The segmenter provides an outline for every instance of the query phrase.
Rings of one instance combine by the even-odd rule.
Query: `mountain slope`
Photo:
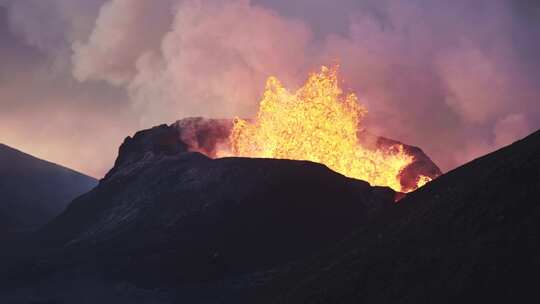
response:
[[[540,131],[507,147],[476,160],[444,175],[403,199],[398,205],[374,218],[352,237],[316,258],[309,260],[275,279],[270,288],[261,293],[273,303],[488,303],[512,302],[537,303],[540,299],[536,289],[537,275],[540,271]]]
[[[98,183],[95,179],[58,165],[41,160],[7,146],[0,144],[0,213],[5,219],[1,220],[4,224],[9,220],[11,229],[20,230],[30,229],[43,224],[64,210],[68,203],[79,195],[89,190]]]
[[[189,117],[170,126],[163,125],[138,132],[124,141],[114,166],[96,188],[74,200],[60,216],[31,236],[31,243],[6,254],[16,257],[0,267],[4,280],[0,279],[0,299],[15,299],[22,301],[80,302],[78,291],[92,295],[91,302],[110,303],[133,303],[135,298],[129,291],[119,299],[109,295],[116,292],[115,286],[127,282],[138,288],[172,289],[164,303],[239,303],[248,293],[292,262],[301,260],[340,240],[365,223],[368,218],[394,205],[395,192],[389,188],[371,187],[368,183],[348,178],[332,171],[323,165],[302,161],[236,158],[212,159],[216,148],[228,140],[232,120],[211,120]],[[441,172],[419,148],[405,146],[416,159],[406,173],[414,178],[419,174],[435,177]],[[373,137],[373,145],[391,145],[395,142]],[[25,297],[11,291],[23,288]]]
[[[187,151],[186,145],[180,142],[177,128],[164,125],[139,132],[132,138],[127,138],[121,147],[115,166],[97,187],[73,201],[65,211],[33,236],[34,243],[20,257],[22,267],[10,269],[9,283],[25,282],[76,269],[90,269],[115,280],[124,281],[147,287],[178,286],[221,280],[225,277],[267,269],[305,257],[344,237],[364,222],[368,215],[392,206],[395,193],[390,188],[372,187],[365,182],[344,177],[319,164],[301,161],[233,158],[211,159],[199,153]]]

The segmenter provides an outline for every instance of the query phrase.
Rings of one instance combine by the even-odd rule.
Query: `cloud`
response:
[[[175,115],[195,115],[228,116],[253,114],[266,79],[270,75],[278,75],[292,82],[302,64],[310,33],[302,23],[284,19],[267,9],[252,6],[246,1],[230,2],[210,5],[199,2],[185,3],[179,7],[172,29],[163,39],[160,56],[162,63],[157,82],[159,90],[169,93],[159,101],[146,98],[148,79],[147,71],[149,67],[144,61],[139,62],[139,73],[136,80],[129,86],[135,102],[151,109],[161,102],[178,111]],[[149,89],[155,89],[152,84]]]
[[[72,0],[57,0],[41,1],[19,0],[15,1],[11,0],[5,0],[4,5],[9,9],[8,24],[13,33],[21,38],[23,42],[30,46],[36,47],[42,51],[52,53],[59,51],[60,49],[69,47],[74,40],[80,37],[87,35],[92,28],[98,10],[105,0],[90,0],[86,1]]]
[[[294,79],[303,61],[311,33],[303,23],[285,19],[270,10],[252,5],[247,1],[208,2],[198,1],[187,1],[175,5],[165,2],[157,4],[146,1],[115,0],[104,5],[96,22],[96,26],[86,43],[75,42],[73,60],[75,77],[80,80],[105,80],[115,85],[124,85],[128,91],[136,108],[141,112],[141,123],[147,126],[192,115],[222,116],[246,115],[254,110],[266,77],[273,74],[280,75],[287,79]],[[168,19],[166,11],[174,11],[174,16]]]
[[[7,68],[0,71],[0,102],[7,118],[6,109],[21,105],[21,110],[9,117],[35,117],[41,110],[54,117],[54,110],[75,118],[50,120],[51,138],[43,141],[75,149],[76,144],[97,151],[107,142],[107,153],[114,154],[96,166],[104,169],[114,155],[120,133],[130,134],[139,129],[193,115],[216,117],[250,116],[255,113],[267,76],[275,75],[292,90],[322,64],[340,63],[345,88],[357,92],[360,100],[371,111],[365,124],[374,132],[422,147],[445,171],[498,147],[540,127],[540,67],[538,34],[540,11],[510,0],[440,1],[343,0],[339,1],[283,0],[163,0],[52,0],[48,1],[0,0],[6,8],[10,37],[0,37],[0,64]],[[13,118],[1,138],[18,143],[27,141],[22,136],[32,136]],[[81,142],[77,119],[97,124],[94,129],[85,127],[85,140]],[[80,167],[84,166],[57,151],[49,157]],[[112,126],[118,130],[106,140],[106,129]],[[66,129],[66,120],[74,125]]]
[[[417,1],[382,1],[368,9],[356,12],[351,18],[350,28],[347,34],[331,34],[326,37],[321,61],[328,61],[334,58],[340,58],[347,85],[360,94],[360,101],[366,103],[371,113],[368,118],[369,128],[378,133],[423,147],[445,171],[472,157],[464,157],[461,149],[467,150],[467,154],[476,156],[491,151],[497,146],[493,142],[491,130],[500,117],[509,114],[516,108],[535,109],[540,92],[529,80],[537,77],[525,68],[532,58],[523,56],[514,47],[515,32],[525,30],[515,23],[508,1],[478,1],[474,3],[459,0],[451,3]],[[536,111],[536,126],[539,117]]]
[[[164,33],[168,30],[172,17],[170,10],[170,1],[165,0],[158,3],[142,0],[113,0],[102,5],[92,32],[85,43],[78,40],[73,43],[73,74],[78,81],[97,80],[105,80],[114,85],[122,85],[130,82],[135,76],[136,71],[135,63],[142,54],[158,47]]]
[[[520,113],[518,114],[510,114],[502,118],[497,121],[494,127],[495,140],[494,141],[495,146],[499,148],[512,143],[517,140],[522,138],[529,134],[532,131],[527,120],[526,116]]]
[[[73,168],[99,178],[114,162],[118,145],[123,138],[139,127],[132,117],[127,96],[123,91],[98,83],[79,83],[72,78],[68,65],[56,66],[58,54],[51,49],[47,50],[22,38],[20,32],[13,33],[8,25],[8,11],[0,6],[0,142],[20,149],[35,156]]]

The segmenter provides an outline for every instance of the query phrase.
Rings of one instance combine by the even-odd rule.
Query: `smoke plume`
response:
[[[63,138],[76,138],[69,145],[80,144],[89,149],[96,144],[95,135],[104,136],[110,128],[127,135],[137,129],[174,121],[187,116],[228,117],[236,116],[249,117],[255,113],[266,78],[273,74],[292,90],[305,80],[308,72],[317,70],[323,64],[340,63],[345,88],[356,92],[369,111],[367,128],[376,133],[421,147],[445,170],[507,144],[540,127],[540,111],[538,105],[540,93],[539,51],[540,6],[526,0],[434,1],[382,1],[234,0],[230,1],[178,0],[153,1],[147,0],[53,0],[49,1],[3,0],[0,4],[1,15],[9,29],[0,36],[1,52],[20,59],[5,64],[26,77],[38,70],[55,71],[54,90],[44,89],[51,80],[44,76],[30,83],[21,77],[0,77],[2,107],[18,104],[37,105],[40,99],[49,100],[45,109],[58,109],[73,121],[73,127],[85,120],[96,129],[85,130],[85,140],[80,138],[81,130],[61,131]],[[21,136],[29,136],[17,122],[2,122],[9,134],[0,134],[1,141],[22,143]],[[119,135],[111,135],[107,141],[106,152],[114,155]],[[46,124],[62,130],[67,123],[51,119]],[[11,120],[36,110],[28,109],[11,114]],[[30,87],[34,94],[17,93],[22,87]],[[104,167],[112,161],[104,158],[95,166]],[[61,162],[65,155],[51,157]],[[63,163],[78,163],[72,159]]]

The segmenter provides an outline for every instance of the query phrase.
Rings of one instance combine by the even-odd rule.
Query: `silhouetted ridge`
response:
[[[347,178],[332,171],[322,165],[309,162],[267,159],[224,158],[212,160],[199,153],[187,152],[172,156],[163,154],[120,169],[93,190],[75,200],[67,210],[39,233],[41,247],[70,252],[68,259],[62,258],[62,264],[85,264],[94,259],[95,252],[99,252],[100,265],[109,265],[107,272],[112,271],[123,278],[146,284],[162,284],[159,282],[198,282],[212,278],[221,278],[232,273],[250,272],[298,259],[342,238],[365,221],[367,215],[392,206],[394,193],[390,188],[370,187],[367,183]],[[217,254],[220,258],[219,264],[213,262]],[[57,268],[53,262],[50,271]]]
[[[79,195],[89,190],[98,183],[95,179],[66,168],[34,157],[4,145],[0,144],[0,213],[4,216],[3,223],[9,222],[9,226],[15,231],[32,229],[43,224],[64,210],[68,203]]]

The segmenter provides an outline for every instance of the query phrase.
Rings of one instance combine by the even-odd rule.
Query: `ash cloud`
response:
[[[303,61],[310,35],[309,29],[301,22],[285,19],[275,12],[259,6],[253,6],[247,1],[181,1],[171,2],[130,1],[114,0],[103,6],[97,19],[94,30],[86,42],[77,42],[74,46],[73,62],[75,75],[79,80],[100,79],[125,87],[130,96],[134,106],[141,114],[141,124],[150,125],[177,119],[181,116],[217,116],[252,115],[267,76],[275,74],[292,81]],[[152,28],[147,26],[157,24]]]
[[[127,135],[137,129],[175,120],[187,116],[227,117],[236,116],[248,117],[254,115],[267,76],[276,75],[287,86],[293,89],[302,83],[308,72],[317,70],[321,64],[340,63],[345,87],[358,93],[360,100],[370,111],[366,127],[375,133],[422,147],[445,171],[508,143],[540,127],[539,99],[540,95],[539,53],[540,5],[524,0],[464,1],[382,1],[240,0],[226,1],[168,0],[164,1],[132,0],[50,1],[2,0],[9,26],[9,36],[37,62],[28,66],[29,74],[36,69],[54,69],[57,74],[54,93],[71,102],[55,102],[47,90],[29,98],[11,97],[31,107],[41,95],[51,102],[46,107],[61,109],[69,116],[96,122],[96,130],[86,130],[89,138],[112,125]],[[64,131],[64,138],[79,138],[80,131]],[[22,80],[10,85],[12,91],[23,87]],[[11,133],[17,133],[21,126],[7,125]],[[16,136],[0,136],[8,145]],[[107,150],[113,154],[120,139]],[[62,125],[56,121],[49,121],[50,126]],[[87,139],[85,147],[94,141]],[[114,115],[124,118],[115,121]]]
[[[372,113],[370,117],[371,127],[388,136],[419,145],[423,148],[446,170],[501,146],[496,137],[495,125],[499,120],[516,111],[530,127],[526,133],[539,127],[539,117],[536,108],[540,96],[537,85],[530,82],[538,76],[526,69],[531,58],[522,56],[514,46],[515,33],[526,30],[516,17],[514,8],[509,1],[477,1],[472,4],[466,1],[456,1],[449,3],[418,1],[382,1],[371,11],[365,11],[351,19],[348,35],[329,35],[326,45],[329,54],[342,59],[346,79],[352,81],[351,86],[360,92],[360,99],[366,102]],[[462,151],[474,151],[465,156]]]
[[[137,73],[135,63],[142,54],[158,48],[162,38],[170,26],[172,14],[169,1],[160,1],[158,5],[154,1],[128,0],[116,0],[102,4],[93,29],[87,40],[76,40],[73,44],[73,73],[76,79],[82,82],[90,80],[105,80],[114,85],[122,85],[131,82]]]

